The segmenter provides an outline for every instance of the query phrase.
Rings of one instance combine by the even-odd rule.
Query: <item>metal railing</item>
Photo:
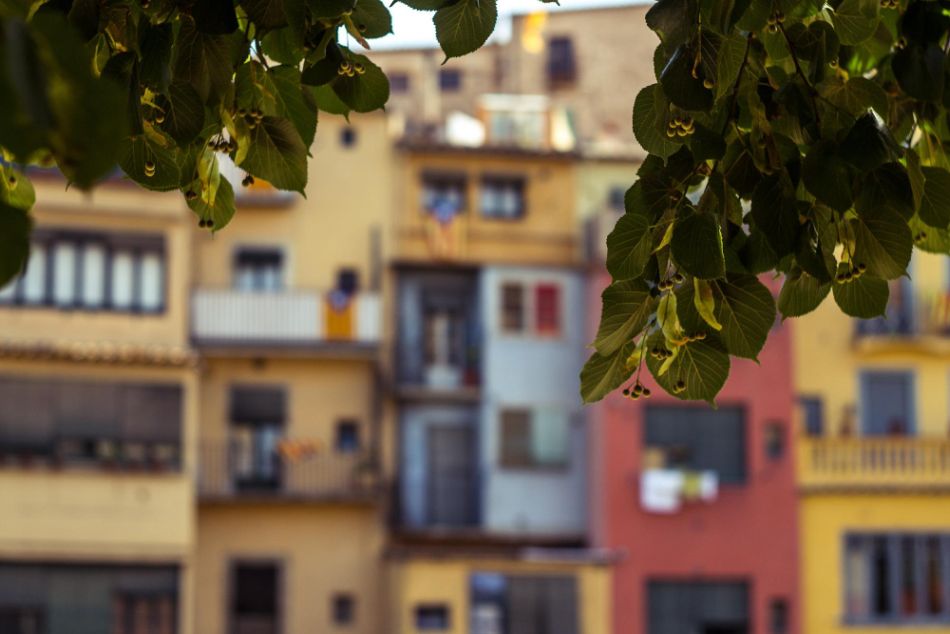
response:
[[[932,292],[916,291],[912,293],[905,288],[903,302],[894,300],[884,316],[868,320],[856,320],[855,325],[855,334],[859,337],[882,336],[894,336],[903,337],[921,335],[950,336],[950,292]]]
[[[261,499],[311,501],[355,500],[373,498],[379,491],[379,475],[374,463],[366,453],[337,453],[326,450],[310,450],[311,443],[300,443],[301,449],[293,449],[298,444],[288,440],[262,462],[259,455],[253,458],[228,440],[216,441],[202,441],[199,447],[198,492],[201,499],[222,501],[246,499]]]
[[[193,294],[191,322],[191,335],[199,343],[258,344],[300,344],[343,343],[377,344],[381,337],[382,308],[379,295],[375,293],[358,293],[347,302],[332,302],[331,294],[308,290],[290,290],[266,292],[243,291],[232,289],[196,289]]]
[[[798,441],[798,482],[804,488],[920,488],[924,489],[943,488],[950,489],[950,439],[902,437],[800,437]]]

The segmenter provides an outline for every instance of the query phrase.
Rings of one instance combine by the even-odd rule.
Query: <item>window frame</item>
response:
[[[253,244],[243,243],[234,246],[231,253],[230,288],[235,291],[243,293],[279,293],[286,292],[288,288],[289,268],[289,255],[287,250],[283,245],[265,244]],[[279,283],[275,289],[261,288],[251,288],[247,289],[239,287],[239,275],[242,267],[241,262],[242,256],[247,257],[253,255],[264,256],[277,255]],[[258,276],[263,268],[257,266],[256,271]]]
[[[169,300],[169,257],[164,233],[126,233],[119,231],[89,231],[66,229],[38,229],[31,238],[31,250],[42,250],[42,288],[41,299],[34,301],[26,297],[27,268],[7,285],[13,289],[0,303],[0,308],[37,309],[49,309],[67,312],[75,311],[89,313],[116,313],[149,316],[162,316],[167,312]],[[86,268],[85,255],[87,248],[102,249],[101,300],[98,305],[85,304],[85,280]],[[57,302],[55,289],[57,282],[56,259],[57,245],[67,245],[73,249],[72,284],[72,295],[69,302]],[[117,306],[113,300],[113,279],[115,261],[118,254],[128,254],[131,259],[131,294],[128,306]],[[159,264],[159,302],[154,308],[144,308],[142,299],[143,285],[142,260],[149,255],[157,256]]]
[[[950,532],[912,531],[894,532],[868,531],[848,531],[842,534],[840,564],[842,573],[841,622],[848,626],[924,626],[945,625],[950,623]],[[890,561],[890,578],[886,579],[892,613],[883,616],[873,613],[872,604],[868,604],[868,613],[864,615],[849,613],[849,597],[853,591],[852,578],[847,574],[848,556],[853,543],[862,544],[866,548],[878,539],[884,539]],[[926,540],[937,538],[939,544],[940,578],[942,582],[941,595],[941,611],[936,614],[923,613],[927,608],[926,575],[924,553]],[[904,559],[901,547],[903,540],[908,538],[914,539],[914,577],[917,613],[911,616],[903,615],[901,603],[902,583],[904,579]],[[869,600],[873,601],[873,574],[864,579],[859,580]],[[865,555],[869,563],[873,565],[873,552]]]
[[[438,85],[440,93],[458,93],[462,91],[464,78],[461,70],[456,68],[440,68],[438,76]],[[455,78],[451,81],[446,80],[450,77]]]
[[[236,631],[237,617],[236,611],[237,577],[237,568],[243,565],[257,566],[268,565],[273,566],[276,572],[275,593],[275,620],[274,634],[283,634],[285,622],[285,596],[287,572],[287,566],[283,559],[276,557],[255,557],[233,556],[228,559],[226,601],[225,607],[226,615],[227,631],[231,632]]]
[[[508,471],[555,472],[563,472],[569,470],[571,465],[571,446],[570,437],[573,425],[573,420],[570,416],[565,421],[567,440],[564,456],[561,460],[549,461],[540,460],[535,451],[536,428],[539,423],[537,409],[529,406],[520,406],[512,405],[499,407],[497,415],[497,464],[499,468]],[[505,440],[507,436],[505,428],[510,421],[506,421],[506,414],[513,415],[523,415],[526,426],[527,437],[522,440],[524,457],[519,459],[513,459],[513,455],[507,452]]]
[[[484,173],[479,177],[478,202],[478,215],[483,221],[492,222],[517,223],[527,218],[529,210],[528,201],[528,177],[521,174],[506,174]],[[519,204],[517,213],[509,216],[487,213],[483,204],[483,195],[486,188],[492,186],[513,186],[517,193]]]

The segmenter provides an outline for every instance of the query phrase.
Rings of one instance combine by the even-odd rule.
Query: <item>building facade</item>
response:
[[[158,634],[193,632],[195,575],[196,504],[192,477],[198,457],[199,388],[196,356],[189,342],[187,322],[191,223],[185,208],[172,197],[146,193],[117,181],[106,182],[90,196],[66,190],[60,177],[38,173],[34,177],[38,200],[29,266],[25,274],[0,292],[0,393],[0,631],[59,633],[91,632],[133,633],[145,622]]]
[[[807,633],[897,631],[922,625],[934,631],[950,631],[950,551],[947,497],[950,493],[950,444],[947,440],[947,301],[948,275],[945,257],[916,253],[906,278],[892,284],[888,312],[885,318],[866,321],[850,320],[839,314],[830,300],[796,324],[795,368],[802,427],[798,465],[804,598],[803,622]]]

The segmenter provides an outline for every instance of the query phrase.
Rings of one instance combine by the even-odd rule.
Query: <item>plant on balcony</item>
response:
[[[783,278],[776,305],[784,318],[812,312],[830,294],[842,312],[861,319],[882,315],[888,299],[888,281],[904,276],[913,249],[950,253],[950,161],[945,152],[950,85],[947,58],[949,20],[943,0],[658,0],[646,15],[660,42],[653,60],[658,82],[641,89],[632,108],[633,132],[648,155],[625,199],[625,212],[608,238],[606,266],[614,281],[603,294],[603,315],[591,358],[580,375],[583,398],[594,402],[633,379],[625,394],[642,399],[640,376],[645,367],[661,387],[680,398],[713,401],[729,374],[731,357],[757,359],[775,319],[776,300],[758,276],[772,272]],[[381,0],[0,0],[0,250],[0,285],[19,274],[27,258],[34,191],[18,163],[58,168],[74,186],[87,190],[119,166],[128,178],[149,190],[179,190],[202,228],[221,230],[234,214],[234,190],[218,165],[225,157],[243,171],[245,187],[261,178],[281,190],[304,192],[318,113],[343,114],[381,109],[389,97],[388,79],[369,57],[344,46],[350,38],[364,46],[391,31],[390,13]],[[446,59],[468,54],[486,42],[497,20],[497,0],[396,0],[431,15]]]

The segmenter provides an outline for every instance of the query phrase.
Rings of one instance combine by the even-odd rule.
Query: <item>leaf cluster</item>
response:
[[[950,170],[946,149],[950,136],[949,3],[943,0],[860,0],[751,2],[747,0],[658,0],[647,13],[647,23],[660,40],[653,59],[657,82],[640,91],[633,106],[632,131],[649,154],[626,197],[625,212],[608,238],[607,268],[614,282],[603,292],[603,313],[593,352],[581,375],[583,398],[596,402],[646,368],[661,386],[679,398],[713,401],[728,376],[732,357],[757,359],[780,312],[782,318],[804,315],[818,307],[829,294],[843,313],[860,319],[882,315],[888,302],[889,282],[905,275],[914,248],[945,254],[950,250]],[[773,274],[783,280],[776,298],[760,278]]]

